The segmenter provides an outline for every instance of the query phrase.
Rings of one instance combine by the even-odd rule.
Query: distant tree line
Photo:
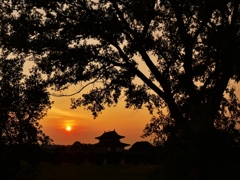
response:
[[[120,152],[114,152],[100,151],[92,145],[87,145],[81,144],[82,147],[76,148],[76,141],[69,149],[62,147],[58,147],[54,149],[49,150],[44,148],[42,152],[42,161],[49,162],[55,164],[67,163],[78,164],[87,163],[101,165],[105,163],[110,164],[115,164],[117,165],[123,162],[127,164],[133,164],[137,165],[142,164],[150,164],[155,165],[159,163],[160,154],[159,153],[159,148],[153,146],[149,143],[139,147],[137,142],[135,147],[134,144],[131,149]],[[138,143],[141,144],[143,143]],[[86,148],[81,148],[84,147]],[[141,148],[144,147],[146,148]]]

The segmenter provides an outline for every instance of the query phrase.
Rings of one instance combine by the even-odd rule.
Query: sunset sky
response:
[[[86,110],[82,107],[75,109],[70,109],[70,97],[57,97],[51,96],[51,100],[55,102],[52,106],[52,108],[48,111],[48,115],[39,122],[43,127],[44,133],[54,140],[54,144],[69,145],[73,144],[76,140],[82,143],[96,143],[99,141],[95,137],[99,136],[105,131],[111,131],[115,129],[119,135],[126,136],[121,141],[132,145],[134,142],[146,140],[150,141],[150,138],[143,138],[139,137],[143,134],[143,130],[145,126],[150,120],[151,116],[146,108],[140,109],[141,110],[126,109],[124,101],[125,97],[123,96],[116,107],[106,107],[100,115],[95,119],[93,117],[90,111]],[[68,90],[62,94],[70,94],[80,89],[78,85]],[[32,66],[32,62],[27,62],[25,66],[25,71]],[[240,85],[233,84],[237,87],[237,93],[239,99],[240,97]],[[66,129],[67,125],[71,127],[71,131],[67,131]],[[81,94],[76,94],[78,95],[72,96],[76,98],[81,96]],[[146,70],[142,64],[141,66],[143,67],[142,72],[143,70],[146,74]],[[89,87],[82,92],[87,92],[90,87]]]
[[[76,98],[81,96],[81,93],[71,97],[59,97],[51,96],[51,101],[55,101],[48,113],[40,122],[43,127],[43,132],[47,135],[54,140],[54,144],[69,145],[73,144],[76,140],[82,143],[96,143],[99,141],[94,137],[100,136],[105,131],[110,131],[115,130],[119,135],[126,136],[121,141],[128,144],[132,144],[137,141],[141,141],[150,140],[150,138],[143,138],[139,137],[143,134],[143,130],[145,126],[150,120],[152,116],[151,116],[148,111],[144,106],[141,110],[126,109],[124,101],[125,97],[121,96],[118,105],[115,107],[106,107],[98,117],[94,119],[90,111],[86,110],[82,107],[75,109],[70,109],[70,98]],[[79,84],[74,87],[72,87],[62,93],[56,92],[50,92],[56,94],[71,94],[77,91],[81,88]],[[24,68],[25,74],[28,74],[28,70],[33,66],[32,62],[27,61]],[[144,65],[140,63],[144,73],[148,73]],[[83,93],[87,92],[93,86],[90,86],[84,89]],[[67,131],[66,128],[67,126],[71,126],[71,131]]]
[[[138,110],[125,109],[123,101],[118,104],[117,107],[106,108],[95,120],[90,111],[85,110],[82,108],[80,108],[73,110],[70,109],[70,97],[54,97],[51,99],[55,101],[55,102],[48,114],[41,122],[43,126],[43,131],[53,139],[55,144],[63,144],[65,145],[72,144],[76,141],[80,141],[82,143],[96,143],[99,141],[94,138],[99,136],[105,131],[113,130],[115,129],[118,134],[125,136],[122,142],[132,144],[137,141],[148,140],[140,138],[140,134],[141,135],[145,126],[149,121],[151,117],[146,109]],[[67,126],[71,126],[72,130],[67,132],[66,128]]]
[[[146,108],[139,110],[127,109],[125,108],[123,98],[120,102],[116,107],[107,107],[95,120],[90,111],[86,110],[82,107],[75,109],[74,110],[70,109],[70,97],[51,97],[54,102],[51,110],[49,110],[48,115],[40,122],[43,126],[43,131],[53,139],[55,144],[59,144],[68,145],[72,144],[76,141],[80,141],[82,143],[96,143],[99,141],[94,138],[99,136],[105,131],[113,130],[115,129],[118,134],[125,136],[122,142],[132,144],[137,141],[150,140],[150,138],[141,138],[140,136],[143,132],[144,127],[150,120],[151,116]],[[72,130],[67,132],[66,128],[67,126],[71,126]],[[240,98],[240,89],[238,84],[237,93]],[[76,97],[81,96],[77,95]]]

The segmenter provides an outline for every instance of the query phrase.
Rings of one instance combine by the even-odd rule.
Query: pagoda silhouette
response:
[[[119,135],[114,129],[114,131],[104,132],[101,136],[97,137],[94,138],[99,140],[99,141],[95,146],[98,150],[110,152],[119,152],[124,151],[124,149],[125,147],[131,145],[129,144],[123,143],[119,140],[126,137],[124,136]]]

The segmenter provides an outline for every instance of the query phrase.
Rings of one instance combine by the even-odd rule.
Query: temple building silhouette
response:
[[[125,150],[123,149],[127,146],[130,146],[130,144],[123,143],[119,140],[126,137],[124,136],[119,135],[115,130],[113,131],[105,132],[100,136],[94,138],[99,140],[99,141],[96,145],[95,143],[95,147],[102,151],[115,152],[120,152]]]

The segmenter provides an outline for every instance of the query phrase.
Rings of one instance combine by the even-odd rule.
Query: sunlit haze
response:
[[[121,101],[116,107],[107,107],[95,120],[90,111],[85,110],[82,108],[78,108],[74,110],[70,109],[70,97],[52,97],[52,100],[55,102],[50,111],[49,109],[48,115],[40,122],[43,126],[43,131],[53,139],[55,144],[62,144],[67,145],[72,144],[76,141],[80,141],[82,143],[96,143],[99,141],[94,138],[101,135],[105,131],[113,130],[115,129],[118,134],[125,136],[125,138],[121,140],[126,143],[132,144],[137,141],[141,141],[143,140],[140,136],[145,126],[149,121],[151,117],[149,113],[146,109],[140,110],[136,110],[126,109],[124,106],[124,102]],[[70,132],[65,130],[68,125],[72,128]]]
[[[67,126],[66,129],[67,131],[71,131],[72,127],[71,129],[71,126]]]
[[[130,144],[132,144],[137,141],[150,140],[148,137],[143,139],[140,137],[143,133],[144,126],[151,120],[151,116],[145,107],[143,105],[143,109],[138,110],[128,109],[125,108],[124,97],[122,96],[117,106],[115,107],[106,107],[98,117],[94,119],[90,111],[84,110],[84,108],[80,107],[76,109],[70,109],[70,98],[74,97],[59,97],[51,96],[51,100],[55,102],[54,103],[51,108],[48,112],[47,116],[42,119],[40,123],[43,127],[44,133],[54,140],[54,144],[69,145],[73,144],[76,140],[82,143],[96,143],[99,141],[94,137],[100,136],[105,131],[110,131],[114,130],[120,135],[125,136],[125,138],[121,141]],[[70,94],[76,91],[80,88],[80,85],[71,88],[61,94],[69,94]],[[25,72],[27,73],[29,68],[34,64],[28,61],[25,65]],[[81,93],[74,96],[76,98],[81,96]],[[87,92],[91,87],[89,87],[83,92]],[[56,92],[53,94],[59,94],[61,93]],[[68,131],[67,127],[72,128]]]

